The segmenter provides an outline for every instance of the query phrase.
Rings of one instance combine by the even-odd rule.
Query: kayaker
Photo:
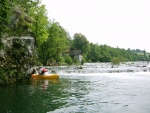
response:
[[[41,66],[39,68],[39,74],[42,75],[46,75],[48,73],[47,69]]]
[[[31,73],[32,74],[36,74],[36,69],[34,68]]]

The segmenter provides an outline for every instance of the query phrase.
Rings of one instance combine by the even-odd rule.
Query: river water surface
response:
[[[150,113],[150,72],[142,72],[126,73],[113,73],[81,74],[61,74],[59,80],[32,80],[28,83],[20,84],[15,85],[15,84],[5,87],[0,87],[0,113]]]

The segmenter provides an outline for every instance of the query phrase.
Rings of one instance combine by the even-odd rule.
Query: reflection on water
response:
[[[0,87],[0,113],[150,113],[150,72],[142,72],[140,73],[107,73],[91,74],[69,75],[60,75],[60,80],[33,80],[29,83],[9,86],[5,87]]]

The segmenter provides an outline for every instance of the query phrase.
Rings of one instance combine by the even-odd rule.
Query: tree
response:
[[[20,6],[22,5],[17,5],[13,4],[12,7],[13,9],[10,13],[10,26],[11,32],[10,30],[9,36],[25,36],[29,35],[31,29],[30,29],[32,22],[29,16],[25,11],[25,8],[23,7]]]
[[[38,48],[48,37],[48,31],[47,33],[49,22],[47,14],[47,10],[46,10],[44,5],[36,5],[36,6],[31,8],[30,11],[30,13],[29,13],[33,20],[33,25],[31,29],[32,29],[32,36],[33,36],[35,40],[35,44]]]
[[[67,45],[69,41],[68,41],[69,39],[68,34],[63,27],[62,28],[58,22],[52,22],[49,26],[48,30],[48,34],[49,34],[47,39],[42,45],[40,49],[40,58],[42,61],[42,63],[47,64],[47,63],[49,60],[52,61],[57,62],[57,64],[60,60],[60,54],[65,51],[68,47],[68,45]]]
[[[101,52],[102,58],[101,57],[100,61],[105,62],[110,62],[111,60],[111,55],[110,50],[111,52],[111,47],[110,47],[106,45],[101,45],[100,48],[101,48]]]
[[[29,35],[31,31],[30,30],[32,29],[30,29],[32,21],[30,17],[29,18],[29,14],[31,7],[33,7],[37,2],[36,0],[32,1],[34,0],[1,0],[0,3],[1,5],[0,6],[2,6],[0,10],[1,14],[0,12],[0,19],[3,24],[0,25],[4,25],[3,28],[5,25],[5,29],[3,29],[3,37],[4,35],[7,36],[20,36]]]
[[[119,57],[113,57],[111,61],[113,65],[118,64],[120,64],[121,60]]]
[[[90,47],[88,55],[88,59],[89,59],[93,62],[95,62],[100,61],[102,57],[101,53],[101,49],[98,44],[94,44],[92,43],[91,42]]]
[[[1,5],[0,12],[0,50],[1,50],[3,46],[2,41],[1,39],[3,35],[7,32],[8,26],[7,28],[8,20],[8,5],[9,1],[7,0],[0,0],[0,7]]]
[[[77,50],[81,50],[82,54],[87,54],[89,49],[89,42],[85,36],[80,33],[76,33],[75,35],[74,33],[73,40],[73,46],[72,44],[73,49]]]
[[[69,65],[73,64],[72,63],[72,59],[69,55],[65,55],[64,58],[65,62]]]

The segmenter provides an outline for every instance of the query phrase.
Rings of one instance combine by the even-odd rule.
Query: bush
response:
[[[69,65],[73,64],[72,63],[72,59],[69,55],[65,55],[65,58],[64,56],[65,63],[67,63]]]
[[[111,60],[113,65],[116,64],[120,64],[121,60],[119,57],[113,57],[112,60]]]

